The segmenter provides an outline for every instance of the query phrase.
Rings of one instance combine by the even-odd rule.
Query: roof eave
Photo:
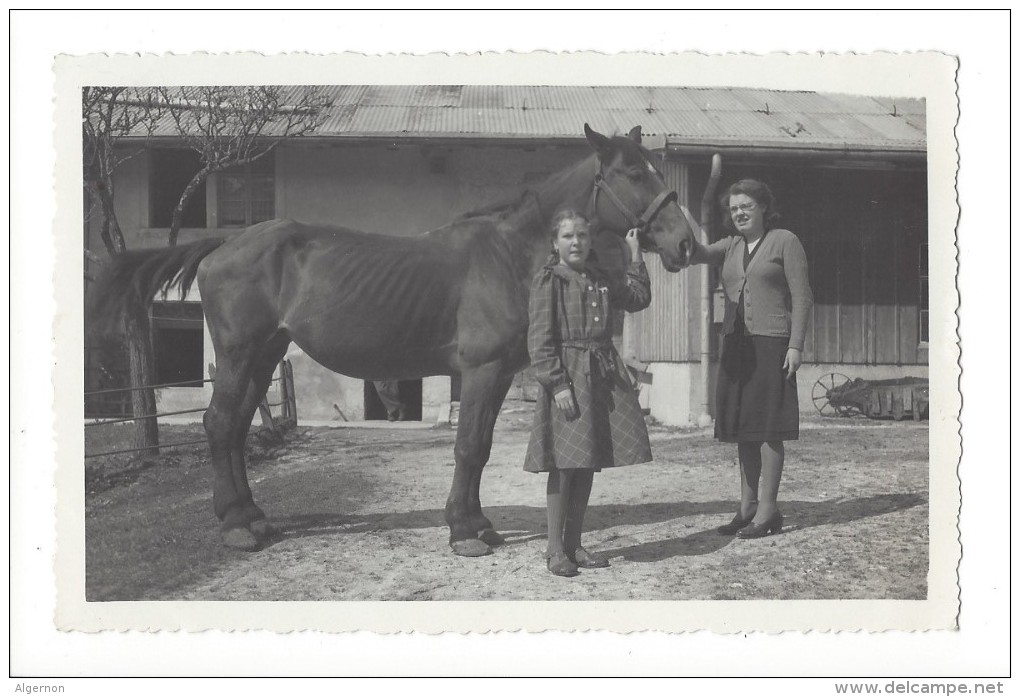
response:
[[[848,143],[808,143],[798,144],[749,142],[745,141],[715,142],[698,142],[669,140],[666,146],[667,158],[674,158],[688,156],[710,156],[716,153],[725,156],[754,159],[767,158],[794,158],[798,159],[880,161],[908,164],[923,164],[927,158],[926,149],[911,145],[896,146],[892,145],[874,147]]]
[[[286,145],[338,145],[342,144],[363,145],[386,145],[390,144],[409,145],[440,142],[450,144],[504,144],[541,146],[576,145],[585,143],[584,137],[545,135],[538,135],[446,133],[344,133],[346,134],[310,135],[285,139]],[[145,144],[156,146],[184,146],[184,139],[178,136],[126,136],[121,139],[124,143]],[[271,140],[273,136],[267,136],[265,140]]]
[[[654,151],[665,150],[666,157],[670,159],[688,156],[710,156],[716,152],[725,156],[755,159],[765,158],[870,160],[922,164],[926,161],[927,153],[925,149],[912,144],[875,146],[847,143],[767,143],[746,140],[710,141],[657,136],[646,137],[645,146]],[[376,133],[321,134],[304,136],[285,140],[288,145],[320,146],[324,145],[393,146],[443,143],[449,145],[507,145],[533,147],[574,146],[586,143],[583,136],[449,133]],[[179,136],[124,137],[125,142],[155,146],[181,146],[184,142]]]

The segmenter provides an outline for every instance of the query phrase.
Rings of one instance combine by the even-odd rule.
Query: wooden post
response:
[[[699,426],[706,427],[713,423],[710,408],[711,337],[713,301],[711,285],[711,270],[708,264],[703,264],[700,277],[701,308],[700,327],[700,371],[702,406],[698,419]],[[714,220],[715,194],[721,174],[722,161],[719,152],[712,155],[710,175],[701,203],[701,221],[700,230],[693,230],[695,235],[700,235],[700,243],[706,246],[711,243],[710,234]]]
[[[294,383],[292,363],[288,360],[284,361],[288,386],[289,404],[289,416],[292,421],[296,428],[298,419],[297,413],[296,394]]]
[[[287,424],[290,420],[289,385],[287,380],[286,361],[284,360],[279,364],[280,386],[281,420]]]
[[[275,426],[275,422],[266,398],[263,397],[259,405],[258,409],[262,419],[263,427],[269,430],[274,430]]]
[[[903,388],[897,387],[893,387],[890,396],[890,409],[892,416],[895,421],[901,421],[904,417]]]
[[[155,384],[155,370],[148,311],[138,300],[129,301],[125,319],[125,326],[128,345],[129,364],[132,388]],[[141,457],[152,457],[159,454],[159,435],[157,418],[140,418],[157,414],[155,391],[151,388],[131,391],[132,414],[136,419],[134,426],[133,447],[139,448]]]

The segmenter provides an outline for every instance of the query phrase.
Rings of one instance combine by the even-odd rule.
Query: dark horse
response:
[[[225,241],[209,240],[173,248],[133,252],[122,256],[100,288],[108,299],[134,292],[150,298],[176,284],[185,292],[196,276],[215,353],[217,371],[212,398],[204,419],[214,471],[214,511],[221,521],[222,542],[232,547],[255,550],[273,532],[249,487],[243,450],[247,432],[275,368],[293,341],[318,363],[344,375],[365,380],[404,379],[461,374],[461,403],[455,450],[455,472],[445,511],[453,552],[466,556],[482,556],[502,540],[482,511],[479,496],[480,478],[490,453],[495,420],[515,373],[527,365],[528,290],[533,276],[550,253],[547,225],[557,210],[567,205],[597,218],[600,228],[620,236],[633,227],[642,227],[642,248],[658,253],[665,268],[673,273],[687,266],[693,235],[692,226],[641,144],[640,126],[624,137],[605,137],[585,125],[585,135],[595,153],[505,207],[468,215],[440,229],[410,239],[279,219],[258,224]]]

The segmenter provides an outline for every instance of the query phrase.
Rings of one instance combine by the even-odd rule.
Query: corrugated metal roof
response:
[[[665,137],[668,143],[739,144],[763,147],[915,152],[926,151],[925,108],[924,100],[739,88],[711,88],[616,86],[420,85],[352,85],[314,87],[334,102],[316,138],[484,138],[507,139],[582,138],[585,121],[603,133],[624,133],[639,124],[645,134]],[[286,102],[294,104],[309,87],[288,86],[285,90]],[[156,136],[175,136],[173,124],[165,118],[157,127]]]

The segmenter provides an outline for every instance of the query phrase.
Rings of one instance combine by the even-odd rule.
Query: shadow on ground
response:
[[[793,501],[780,503],[785,520],[782,534],[814,527],[844,524],[870,517],[879,516],[927,504],[926,498],[911,494],[889,494],[827,502],[811,502]],[[623,547],[599,550],[609,557],[621,557],[632,562],[656,562],[678,556],[693,556],[713,553],[733,541],[734,537],[721,535],[713,528],[698,531],[688,535]],[[728,516],[732,514],[733,502],[726,502],[722,509]],[[728,522],[728,518],[719,523]]]
[[[446,526],[441,508],[400,513],[357,515],[323,513],[276,517],[272,521],[281,533],[281,539],[315,536],[334,536],[357,533],[433,528]],[[841,525],[865,518],[883,515],[927,504],[926,498],[913,494],[889,494],[824,502],[789,501],[781,503],[785,519],[784,533],[829,525]],[[650,503],[626,505],[594,505],[589,508],[585,523],[586,532],[619,527],[652,525],[694,516],[721,516],[719,524],[727,522],[734,509],[734,501]],[[622,547],[600,549],[603,554],[636,562],[655,562],[674,557],[710,554],[729,544],[734,538],[717,534],[714,525],[708,528],[696,530],[690,534]],[[506,539],[508,547],[546,537],[545,508],[524,506],[495,506],[484,510]]]

